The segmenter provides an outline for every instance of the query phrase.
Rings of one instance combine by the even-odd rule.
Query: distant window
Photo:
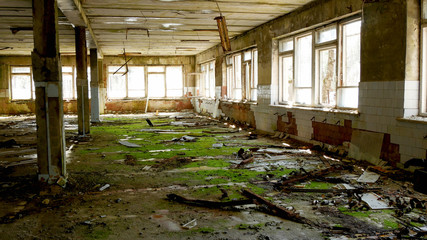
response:
[[[360,48],[361,44],[360,39],[361,25],[361,21],[353,21],[355,22],[346,23],[342,25],[342,56],[341,63],[342,61],[341,72],[341,79],[338,86],[338,106],[343,107],[354,108],[358,108],[358,88],[360,80]]]
[[[166,67],[163,66],[159,67],[147,67],[148,69],[148,96],[156,98],[157,97],[165,97],[166,95],[166,83],[165,68]]]
[[[329,25],[298,35],[279,40],[279,103],[292,105],[325,106],[329,107],[358,108],[358,86],[360,79],[360,36],[361,20],[355,20],[348,22],[343,22],[339,25],[336,23]],[[338,27],[340,30],[341,36],[339,42],[337,37]],[[339,81],[337,77],[340,76]]]
[[[215,96],[215,60],[204,64],[201,64],[201,73],[202,71],[201,80],[201,85],[204,90],[203,91],[203,96],[210,98],[214,98]]]
[[[169,97],[182,97],[183,95],[183,75],[182,66],[167,66],[166,69],[166,96]]]
[[[127,80],[127,84],[128,88],[127,97],[132,98],[140,98],[145,97],[145,70],[144,72],[145,67],[141,66],[130,66],[132,67],[128,67]]]
[[[421,98],[419,102],[420,110],[419,108],[420,115],[427,116],[427,1],[423,0],[422,3],[422,8],[421,31],[421,79],[420,94],[420,98]]]
[[[77,97],[76,80],[74,71],[74,67],[70,66],[63,66],[62,69],[62,77],[63,85],[62,83],[63,89],[63,98],[68,100],[69,99],[76,99]]]
[[[258,75],[258,53],[256,49],[252,49],[241,52],[227,56],[226,60],[227,66],[227,94],[229,99],[238,100],[257,101]]]
[[[13,100],[27,100],[34,99],[35,97],[35,92],[34,83],[32,79],[32,74],[31,67],[27,66],[12,66],[11,69],[11,95]]]
[[[136,98],[145,97],[145,67],[141,66],[129,66],[127,73],[125,67],[120,68],[120,66],[109,66],[108,69],[109,82],[108,83],[108,90],[107,94],[110,99]]]
[[[258,77],[258,53],[256,49],[252,49],[247,51],[244,53],[244,61],[243,65],[244,67],[243,71],[245,87],[244,97],[246,100],[253,101],[257,101],[257,97]]]
[[[73,100],[77,99],[77,83],[76,85],[77,77],[77,71],[75,66],[62,66],[62,78],[63,98],[65,100]],[[87,68],[88,86],[88,97],[91,98],[90,89],[90,84],[91,78],[90,71],[90,67]]]
[[[108,69],[108,90],[107,94],[110,99],[117,99],[126,98],[127,96],[127,87],[126,74],[126,69],[124,68],[118,69],[121,67],[119,66],[109,66]]]
[[[312,34],[296,37],[296,48],[295,59],[296,63],[295,68],[295,81],[294,85],[295,91],[295,96],[294,101],[298,104],[311,104],[312,100],[312,64]]]

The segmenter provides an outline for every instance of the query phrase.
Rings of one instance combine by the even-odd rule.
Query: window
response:
[[[293,97],[293,81],[294,77],[293,64],[294,60],[293,59],[293,49],[294,44],[293,39],[287,39],[280,42],[279,51],[282,53],[279,57],[279,76],[281,80],[279,83],[279,88],[281,89],[279,102],[282,103],[291,104]]]
[[[227,56],[226,60],[227,78],[227,93],[229,99],[240,100],[244,99],[251,101],[257,101],[258,74],[258,54],[256,49],[251,49],[233,55]]]
[[[77,99],[77,84],[76,86],[77,72],[75,66],[62,66],[62,78],[63,84],[62,82],[63,94],[63,99],[66,100],[73,100]],[[88,97],[91,98],[90,81],[90,76],[91,78],[90,71],[90,67],[88,67],[87,70],[88,76]]]
[[[126,74],[127,78],[128,88],[127,97],[132,98],[145,97],[145,76],[144,67],[140,66],[131,66],[133,67],[128,67],[128,73]]]
[[[124,67],[120,68],[120,66],[109,66],[108,69],[109,80],[108,91],[108,97],[111,99],[134,98],[145,97],[145,74],[143,66],[131,66],[127,67],[128,71],[126,74],[126,68]]]
[[[244,70],[243,74],[244,76],[245,88],[246,90],[244,94],[244,98],[251,101],[256,101],[257,99],[258,74],[258,56],[257,51],[258,50],[255,49],[244,52]]]
[[[32,71],[31,67],[27,66],[12,66],[11,69],[11,95],[13,100],[27,100],[34,99],[35,97],[35,92],[34,83],[32,79]]]
[[[233,60],[232,56],[227,56],[226,59],[226,74],[227,80],[226,78],[227,90],[227,94],[226,98],[230,98],[231,99],[233,95],[232,96],[232,91],[234,79],[234,75]]]
[[[231,87],[232,93],[231,95],[233,99],[240,100],[242,99],[242,83],[241,79],[242,75],[241,70],[241,58],[242,58],[241,54],[238,54],[233,56],[233,74],[234,74],[232,83]]]
[[[164,67],[160,67],[148,67],[148,96],[151,97],[165,97],[166,95],[165,73]]]
[[[183,94],[183,77],[182,66],[147,66],[148,72],[148,97],[181,97]]]
[[[358,104],[358,86],[360,79],[360,34],[361,20],[344,22],[339,25],[336,23],[329,25],[298,35],[279,40],[279,103],[281,104],[348,108],[357,108]],[[341,37],[337,37],[340,31]],[[337,82],[337,76],[341,76]],[[336,74],[339,70],[340,74]]]
[[[74,71],[74,67],[70,66],[63,66],[62,69],[62,75],[63,85],[62,83],[63,91],[63,98],[68,100],[69,99],[76,99],[77,97],[76,80]]]
[[[423,0],[422,5],[421,34],[421,75],[420,98],[420,109],[419,111],[421,115],[426,116],[427,116],[427,1]]]
[[[202,87],[204,90],[204,96],[210,98],[214,98],[215,96],[215,61],[210,61],[212,62],[206,63],[201,65],[202,79]]]
[[[295,59],[296,63],[295,76],[295,85],[294,83],[295,91],[295,103],[304,104],[310,104],[312,95],[312,34],[296,38],[296,54]]]
[[[181,97],[183,94],[183,80],[182,67],[180,66],[169,66],[167,67],[166,68],[166,90],[167,88],[166,95],[168,97]]]
[[[338,88],[338,105],[342,107],[357,108],[358,104],[358,87],[360,79],[360,35],[361,21],[354,21],[356,22],[347,23],[342,25],[342,56],[341,77],[340,82]]]
[[[183,96],[183,71],[182,66],[128,66],[128,71],[126,74],[126,68],[120,68],[120,66],[109,66],[108,69],[108,90],[107,94],[110,99],[140,98],[147,97],[153,98],[164,97],[179,97]]]

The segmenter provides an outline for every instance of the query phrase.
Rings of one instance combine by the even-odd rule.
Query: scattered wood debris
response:
[[[253,203],[252,200],[246,199],[248,200],[234,200],[226,202],[220,202],[205,200],[200,200],[187,198],[180,196],[176,194],[168,194],[167,197],[168,199],[173,201],[190,205],[211,208],[221,208],[251,204]]]

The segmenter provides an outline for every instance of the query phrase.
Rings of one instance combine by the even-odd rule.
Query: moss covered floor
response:
[[[76,117],[66,117],[67,161],[68,182],[65,188],[55,185],[45,186],[36,181],[37,165],[33,163],[6,167],[7,149],[0,149],[0,156],[4,157],[1,169],[0,228],[0,239],[353,239],[362,239],[369,236],[392,235],[394,231],[404,226],[392,210],[370,210],[350,209],[348,196],[342,194],[318,193],[290,193],[277,190],[274,185],[303,168],[308,171],[325,168],[323,152],[310,151],[309,147],[291,140],[274,139],[270,136],[258,134],[256,139],[249,139],[249,134],[255,131],[230,122],[220,121],[189,113],[166,113],[158,115],[107,115],[102,117],[102,122],[92,126],[90,138],[79,138],[75,131]],[[245,199],[240,193],[242,189],[250,189],[276,204],[297,212],[316,223],[316,226],[303,225],[267,214],[253,205],[245,206],[239,209],[215,209],[191,206],[169,201],[165,195],[172,193],[190,198],[217,201],[227,201]],[[34,117],[2,120],[3,139],[26,137],[34,137]],[[337,187],[337,183],[328,183],[319,178],[310,181],[296,183],[295,188],[328,189]],[[378,183],[390,192],[405,189],[405,183],[390,181],[382,177]],[[243,160],[236,154],[241,148],[252,153],[255,161],[240,168],[235,167]],[[415,209],[405,219],[415,228],[425,225],[414,220],[425,214],[425,209]],[[361,175],[363,167],[356,167],[342,172],[338,175]],[[28,127],[28,135],[11,134],[4,136],[9,131]],[[33,149],[35,144],[21,142],[21,148]],[[181,227],[192,220],[197,223],[194,227],[186,228]],[[119,143],[124,141],[140,146],[131,148]],[[110,186],[102,191],[98,190],[106,184]],[[148,125],[146,118],[150,119],[154,127]],[[279,154],[268,150],[284,150]],[[255,151],[267,148],[267,152]]]

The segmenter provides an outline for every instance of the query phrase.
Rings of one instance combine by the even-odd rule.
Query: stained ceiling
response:
[[[220,11],[226,19],[230,38],[234,37],[277,17],[290,12],[313,0],[170,0],[58,0],[59,12],[60,48],[61,54],[74,54],[74,25],[86,25],[89,47],[97,47],[102,55],[116,55],[123,54],[123,48],[130,55],[194,55],[220,43],[215,17],[220,16]],[[0,55],[29,55],[33,48],[31,0],[0,0]]]

